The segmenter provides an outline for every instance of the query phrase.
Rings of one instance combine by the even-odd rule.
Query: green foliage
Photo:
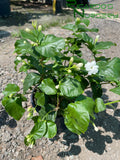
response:
[[[28,74],[27,75],[24,81],[23,85],[23,89],[24,93],[31,87],[39,82],[41,77],[40,76],[39,74],[32,72]]]
[[[112,59],[100,55],[103,49],[107,49],[111,47],[117,45],[109,41],[105,42],[98,42],[99,35],[94,39],[86,32],[98,32],[98,29],[94,28],[89,28],[90,20],[82,18],[77,18],[74,24],[67,24],[62,28],[69,30],[73,32],[72,36],[66,38],[66,39],[52,35],[44,35],[42,32],[42,25],[37,26],[37,22],[32,22],[33,29],[26,28],[26,30],[21,30],[20,32],[21,38],[15,42],[15,49],[16,57],[14,62],[16,71],[19,66],[19,72],[25,72],[26,76],[23,82],[23,94],[19,94],[20,88],[15,84],[8,84],[3,92],[4,96],[2,100],[2,104],[5,108],[9,115],[18,120],[24,115],[25,110],[22,106],[22,102],[27,100],[24,95],[29,93],[30,90],[34,89],[33,96],[33,100],[35,103],[35,108],[28,108],[29,113],[27,118],[34,120],[34,126],[29,134],[26,136],[24,141],[26,145],[34,145],[36,140],[43,137],[50,138],[54,137],[57,133],[56,118],[58,115],[63,116],[66,127],[72,132],[78,134],[85,133],[90,123],[94,126],[95,114],[104,111],[106,108],[106,106],[119,101],[109,102],[105,104],[102,98],[102,83],[109,83],[115,86],[114,88],[109,90],[111,91],[119,95],[120,95],[120,58],[116,57]],[[90,50],[92,58],[95,61],[89,62],[83,58],[81,47],[86,46]],[[92,94],[92,98],[83,95],[87,88],[91,88]],[[35,116],[35,109],[39,108],[40,106],[40,110]]]

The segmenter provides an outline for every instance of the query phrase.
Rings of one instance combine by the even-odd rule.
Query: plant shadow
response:
[[[120,121],[116,118],[119,117],[120,117],[120,109],[116,109],[118,104],[116,103],[113,105],[115,109],[114,115],[109,114],[105,111],[96,114],[96,120],[94,121],[96,126],[100,128],[99,129],[98,131],[95,131],[93,126],[90,124],[85,134],[82,134],[80,135],[85,144],[86,148],[94,153],[101,155],[105,152],[107,152],[106,145],[108,144],[112,144],[113,140],[113,139],[118,140],[120,139]],[[58,156],[62,158],[63,158],[66,156],[77,155],[81,153],[81,147],[75,144],[76,143],[80,140],[79,136],[69,131],[65,126],[63,117],[58,117],[56,121],[56,123],[58,127],[58,133],[51,141],[60,140],[59,142],[69,147],[68,151],[62,151],[58,153]],[[103,92],[103,98],[105,102],[109,102],[109,98],[106,94],[106,90],[107,91],[104,87]],[[87,91],[86,94],[87,96],[91,97],[91,91]],[[62,133],[63,135],[63,139],[61,140],[60,139],[60,134]],[[108,107],[107,107],[108,109],[110,108]]]
[[[10,32],[2,30],[0,30],[0,39],[6,37],[10,36]]]
[[[10,127],[11,128],[15,128],[17,125],[16,121],[14,119],[10,119],[9,121],[9,117],[6,111],[4,110],[0,112],[0,129],[1,127],[1,126],[6,125]]]

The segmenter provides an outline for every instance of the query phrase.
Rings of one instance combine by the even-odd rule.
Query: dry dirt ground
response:
[[[25,146],[24,143],[24,136],[28,134],[34,124],[30,121],[26,121],[27,112],[19,122],[16,122],[15,120],[8,116],[0,102],[0,155],[0,160],[31,160],[31,156],[37,156],[42,155],[44,160],[83,160],[120,160],[120,152],[119,148],[120,144],[120,104],[115,104],[115,111],[109,108],[104,113],[100,114],[96,120],[96,124],[99,129],[98,133],[92,128],[94,127],[90,126],[87,132],[83,135],[79,136],[70,132],[65,128],[63,124],[62,119],[58,119],[59,128],[57,136],[52,139],[43,138],[37,141],[36,145],[32,149]],[[56,17],[51,14],[43,13],[45,14],[38,13],[37,16],[33,12],[38,12],[38,9],[33,9],[31,15],[27,9],[27,21],[25,16],[26,14],[26,8],[21,9],[25,12],[23,16],[20,17],[20,10],[16,11],[13,5],[13,10],[12,17],[5,19],[0,18],[0,82],[0,101],[3,97],[2,93],[1,93],[7,83],[15,83],[19,85],[22,90],[21,79],[26,75],[22,74],[18,74],[14,70],[14,57],[13,53],[14,49],[14,42],[18,39],[10,35],[12,32],[17,31],[22,28],[29,27],[32,19],[38,19],[39,23],[42,23],[53,20]],[[108,18],[104,19],[94,18],[90,18],[91,22],[90,27],[96,27],[100,29],[98,33],[92,33],[91,36],[95,38],[95,37],[99,33],[101,42],[102,41],[111,41],[116,42],[117,46],[103,52],[107,57],[120,57],[120,23],[119,18],[115,19]],[[57,36],[61,36],[65,37],[70,35],[70,32],[64,30],[59,27],[53,27],[43,32],[47,34],[54,34]],[[110,101],[115,100],[120,98],[120,97],[116,95],[109,91],[110,87],[109,85],[104,85],[103,90],[104,94],[103,97],[106,101]],[[114,0],[110,1],[105,0],[101,2],[109,3],[114,4],[114,9],[108,12],[112,13],[120,13],[120,3],[118,0]],[[83,54],[86,59],[91,60],[91,55],[87,49],[83,49]],[[102,13],[109,11],[105,11],[101,10],[94,10],[96,12]],[[17,22],[12,20],[16,20],[16,17],[15,12],[19,18]],[[57,16],[57,18],[65,18],[65,15],[61,16]],[[96,3],[96,0],[91,0],[90,3]],[[91,95],[91,91],[87,91],[86,94]],[[91,9],[86,11],[91,13],[93,10]],[[24,104],[24,107],[26,107],[30,104]],[[97,3],[102,3],[98,0]],[[18,9],[20,9],[18,5]],[[29,16],[33,16],[29,18]]]

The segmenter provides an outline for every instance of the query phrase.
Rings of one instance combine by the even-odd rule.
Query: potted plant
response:
[[[115,87],[109,90],[120,95],[120,58],[116,57],[112,59],[100,56],[100,50],[107,49],[116,44],[109,41],[105,42],[98,42],[98,36],[96,36],[95,40],[86,33],[89,32],[98,32],[98,29],[94,28],[89,29],[88,27],[90,22],[88,19],[82,19],[78,18],[75,20],[75,24],[66,24],[63,28],[74,32],[72,35],[66,39],[52,35],[44,35],[42,32],[42,28],[40,24],[38,27],[36,22],[32,22],[33,29],[20,30],[21,38],[15,42],[15,49],[16,57],[14,62],[15,64],[15,68],[16,70],[19,63],[19,72],[25,72],[26,76],[23,82],[23,94],[20,93],[20,88],[15,84],[8,84],[3,92],[4,96],[2,103],[7,113],[15,119],[18,120],[23,116],[25,110],[22,106],[22,102],[27,100],[25,95],[32,91],[32,101],[35,105],[31,108],[28,108],[28,118],[34,120],[34,126],[29,134],[25,138],[25,144],[31,146],[35,144],[35,140],[44,137],[51,138],[55,136],[57,132],[57,127],[55,122],[57,115],[63,116],[65,125],[70,131],[75,133],[79,135],[86,132],[90,123],[92,123],[95,129],[97,129],[94,123],[95,118],[95,114],[105,110],[107,105],[111,105],[113,103],[119,102],[120,100],[112,102],[104,103],[102,96],[102,83],[109,83]],[[82,58],[82,53],[81,48],[84,44],[91,51],[92,55],[91,55],[94,60],[90,62]],[[92,98],[84,95],[84,91],[89,87],[92,91]],[[33,115],[35,110],[37,110],[37,115]]]

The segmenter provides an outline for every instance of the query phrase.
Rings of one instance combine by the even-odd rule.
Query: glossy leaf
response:
[[[101,98],[97,98],[95,101],[95,106],[96,104],[95,108],[95,112],[98,113],[105,110],[106,108],[106,107],[102,99]]]
[[[24,30],[21,30],[20,32],[22,37],[26,39],[28,39],[34,42],[37,42],[37,36],[36,38],[35,34],[32,33],[32,29],[30,33],[29,31],[29,33]]]
[[[6,88],[4,89],[3,93],[5,96],[9,96],[16,93],[20,91],[20,88],[15,84],[7,84]]]
[[[45,97],[44,93],[40,92],[36,92],[35,95],[35,97],[37,101],[37,105],[40,106],[44,106],[45,102]]]
[[[120,94],[120,86],[112,89],[109,90],[112,91],[114,93],[118,94],[119,96]]]
[[[120,58],[116,57],[111,60],[107,62],[103,61],[98,62],[97,65],[99,65],[99,76],[102,76],[105,80],[112,81],[119,81],[120,79]]]
[[[46,121],[47,129],[46,128],[47,131],[44,136],[44,137],[48,138],[52,138],[56,135],[57,131],[57,128],[55,123],[51,121]]]
[[[34,126],[30,133],[33,137],[35,140],[43,137],[46,132],[47,126],[46,125],[46,121],[39,121],[41,122],[37,122]]]
[[[110,41],[105,41],[107,42],[97,42],[93,51],[99,50],[108,49],[112,46],[116,46],[116,44]]]
[[[76,101],[75,103],[70,103],[65,111],[64,118],[65,116],[65,124],[68,129],[73,132],[77,134],[85,133],[85,132],[87,129],[89,125],[90,118],[90,114],[93,114],[94,102],[91,98],[83,96],[80,101]]]
[[[5,97],[3,100],[3,102],[2,102],[5,107],[5,109],[11,117],[12,117],[16,120],[20,120],[20,119],[23,115],[25,111],[24,107],[23,109],[22,106],[22,100],[19,98],[13,98],[15,99],[9,98],[9,99]]]
[[[25,55],[23,54],[32,53],[33,52],[32,47],[32,46],[28,41],[24,39],[19,39],[21,40],[17,40],[15,44],[15,52],[14,50],[15,53]]]
[[[55,85],[52,79],[48,78],[46,79],[44,79],[39,86],[39,87],[45,94],[50,95],[54,95],[58,92],[57,91],[55,87]]]
[[[37,52],[41,55],[45,57],[52,57],[57,55],[57,52],[59,52],[59,50],[64,48],[65,44],[65,42],[63,38],[60,38],[53,35],[47,35],[43,41],[42,42],[40,46],[36,46],[35,48]]]
[[[24,93],[31,87],[39,82],[40,78],[40,75],[36,73],[32,72],[28,74],[27,75],[24,81],[23,85],[23,89]]]
[[[69,30],[73,31],[73,27],[76,25],[73,24],[67,24],[61,28]]]
[[[83,90],[81,85],[80,82],[75,79],[71,78],[65,78],[65,80],[64,78],[60,84],[60,90],[62,95],[69,97],[76,97],[83,93]]]

